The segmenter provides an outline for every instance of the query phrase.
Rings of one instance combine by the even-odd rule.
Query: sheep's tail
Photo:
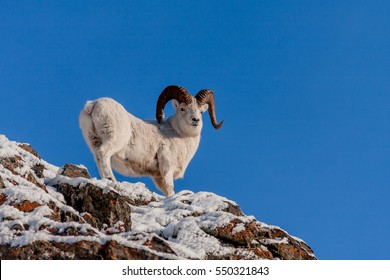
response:
[[[79,124],[82,131],[84,137],[87,143],[91,150],[94,150],[92,149],[98,147],[101,145],[101,141],[99,136],[97,135],[95,126],[91,115],[94,108],[95,102],[91,101],[88,101],[85,106],[83,110],[81,112],[79,118]]]
[[[84,112],[89,115],[91,115],[92,112],[94,108],[95,102],[93,101],[87,101],[87,102],[83,110],[83,112]]]

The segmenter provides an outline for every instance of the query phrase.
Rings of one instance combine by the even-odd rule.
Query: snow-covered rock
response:
[[[252,216],[245,216],[235,202],[209,192],[201,192],[181,191],[168,199],[150,191],[144,184],[123,182],[114,184],[110,181],[91,178],[85,167],[69,164],[59,168],[44,161],[30,145],[10,141],[4,136],[0,134],[0,259],[7,259],[316,259],[310,247],[298,238],[292,236],[278,227],[259,222]]]

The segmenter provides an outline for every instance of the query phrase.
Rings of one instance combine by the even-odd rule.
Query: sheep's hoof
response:
[[[164,194],[166,197],[170,197],[174,195],[176,193],[174,191],[170,191]]]
[[[115,180],[110,180],[107,185],[116,189],[119,189],[120,187],[120,183],[119,183]]]

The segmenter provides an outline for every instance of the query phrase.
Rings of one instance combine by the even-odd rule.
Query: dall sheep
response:
[[[193,157],[199,145],[202,126],[202,113],[208,109],[211,121],[215,129],[219,129],[224,122],[217,123],[216,119],[214,95],[212,90],[202,90],[193,98],[184,87],[171,85],[165,88],[158,98],[156,109],[156,121],[142,120],[127,112],[123,106],[111,98],[101,98],[94,101],[88,101],[80,114],[79,121],[82,132],[88,146],[93,154],[101,177],[117,182],[111,169],[113,168],[124,176],[148,176],[152,178],[157,188],[161,190],[165,196],[171,196],[175,193],[173,179],[182,178],[189,163]],[[171,100],[176,112],[164,123],[164,107]]]

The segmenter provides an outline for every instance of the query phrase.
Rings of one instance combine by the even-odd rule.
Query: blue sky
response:
[[[217,118],[226,120],[221,130],[215,132],[205,114],[201,144],[183,179],[176,181],[175,190],[210,191],[238,202],[245,213],[269,224],[277,225],[306,241],[320,259],[390,259],[390,204],[390,147],[390,54],[390,1],[197,1],[0,1],[0,106],[1,110],[0,133],[15,141],[28,142],[49,162],[59,166],[69,162],[86,165],[93,176],[99,176],[94,161],[82,137],[78,124],[78,114],[87,100],[108,96],[116,99],[135,115],[145,119],[154,119],[156,98],[165,86],[172,84],[182,85],[194,94],[200,89],[209,88],[215,91]],[[141,181],[156,191],[150,179],[125,178],[118,176],[118,180]]]

